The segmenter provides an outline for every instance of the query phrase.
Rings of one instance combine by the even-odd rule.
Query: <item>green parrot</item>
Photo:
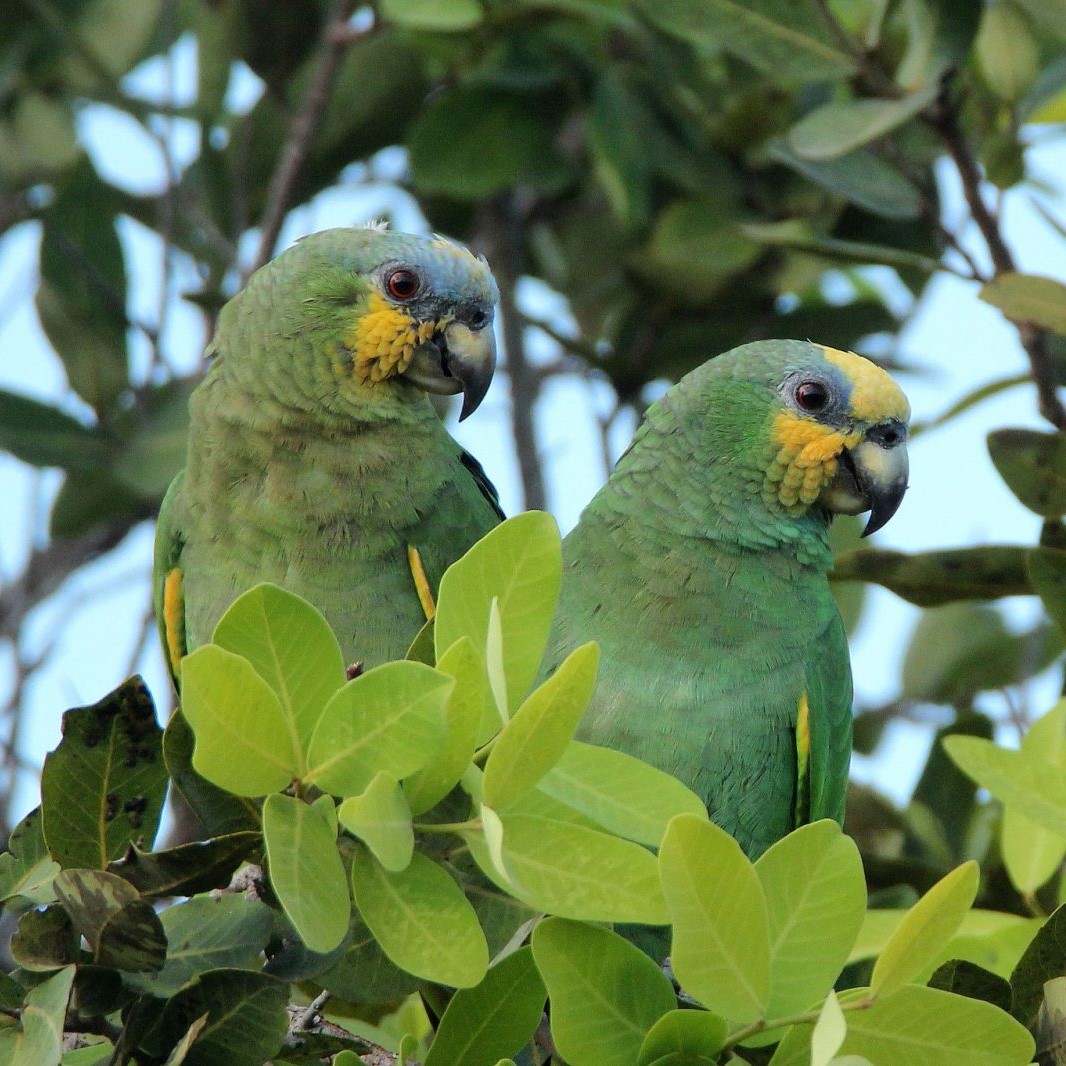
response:
[[[833,514],[871,512],[865,533],[879,529],[895,512],[906,488],[908,402],[886,372],[858,355],[799,341],[766,341],[740,346],[692,371],[654,405],[611,476],[565,540],[562,591],[546,662],[552,665],[579,643],[595,638],[602,646],[599,680],[579,738],[633,754],[677,776],[704,798],[713,819],[734,836],[752,859],[799,824],[826,817],[842,821],[852,737],[852,680],[845,631],[826,578],[832,564],[828,535]]]
[[[156,611],[168,663],[175,676],[183,653],[210,640],[216,622],[238,594],[261,581],[272,581],[314,603],[337,632],[344,654],[369,666],[402,656],[432,608],[432,592],[446,567],[502,519],[495,492],[480,467],[449,435],[425,393],[464,394],[462,418],[481,403],[495,370],[493,315],[499,292],[485,262],[461,246],[438,236],[419,236],[372,227],[325,230],[305,238],[254,274],[245,288],[223,307],[208,353],[212,364],[192,396],[187,464],[165,495],[157,528],[154,584]]]

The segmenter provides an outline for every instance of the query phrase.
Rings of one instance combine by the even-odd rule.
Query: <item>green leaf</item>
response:
[[[38,467],[57,467],[67,470],[89,471],[98,468],[107,462],[109,455],[107,441],[99,431],[86,427],[69,415],[53,407],[26,396],[0,390],[0,447],[22,461]]]
[[[384,772],[399,780],[425,766],[439,749],[445,737],[445,709],[455,682],[452,678],[423,664],[409,661],[397,661],[379,666],[349,682],[330,699],[312,737],[308,754],[309,770],[304,780],[336,795],[346,796],[361,793],[377,773]]]
[[[642,11],[653,22],[692,46],[715,52],[724,49],[744,60],[772,81],[788,85],[848,77],[855,69],[855,60],[838,46],[813,8],[783,0],[652,0],[643,0]]]
[[[1028,946],[1010,976],[1011,996],[1010,1014],[1027,1027],[1034,1025],[1043,998],[1045,982],[1062,975],[1066,969],[1066,907],[1059,907],[1047,920]]]
[[[1029,21],[1015,8],[1001,2],[984,9],[975,46],[975,56],[984,81],[1000,99],[1008,103],[1018,103],[1032,86],[1040,71],[1040,48],[1030,28]]]
[[[76,935],[70,916],[62,906],[52,905],[41,910],[31,909],[21,916],[9,944],[10,955],[19,968],[30,972],[53,971],[79,961],[79,939]]]
[[[57,895],[81,933],[91,944],[95,961],[102,966],[135,972],[160,970],[164,963],[167,944],[161,923],[150,902],[139,899],[136,890],[120,877],[98,870],[68,869],[57,875],[54,884]]]
[[[323,987],[339,998],[353,1002],[386,1004],[398,1001],[414,992],[419,986],[418,979],[398,968],[387,956],[369,929],[356,911],[353,916],[348,940],[344,949],[328,957],[325,970],[319,965],[312,964],[310,972]],[[291,976],[287,973],[275,970],[273,958],[267,970],[285,979],[304,979],[308,974],[299,972]],[[312,956],[312,963],[321,956]]]
[[[41,276],[35,303],[45,332],[61,360],[72,388],[99,414],[107,413],[128,384],[125,307],[127,284],[123,252],[115,227],[118,203],[113,191],[97,176],[88,158],[66,174],[55,198],[44,214],[40,259]]]
[[[610,930],[552,917],[537,925],[531,937],[534,956],[549,993],[553,1039],[563,1057],[575,1066],[633,1066],[648,1030],[661,1017],[676,1006],[676,999],[671,983],[652,959]]]
[[[268,795],[263,806],[263,832],[271,884],[293,926],[309,949],[321,953],[329,952],[340,943],[347,932],[351,909],[344,867],[337,849],[336,833],[318,813],[301,800],[280,794]]]
[[[934,83],[920,91],[897,99],[866,99],[830,102],[815,109],[794,126],[788,136],[789,147],[801,158],[812,160],[838,159],[903,125],[932,103],[940,87]]]
[[[478,741],[480,724],[487,711],[497,718],[480,657],[467,638],[462,638],[446,651],[437,664],[438,671],[454,678],[456,682],[445,708],[446,734],[443,744],[435,757],[429,764],[406,779],[404,789],[412,812],[420,814],[432,808],[458,784],[470,763]]]
[[[146,896],[187,896],[227,885],[231,875],[241,863],[258,852],[262,839],[258,832],[237,832],[213,839],[193,842],[159,852],[146,852],[132,845],[123,858],[108,865],[107,871],[122,877]]]
[[[953,937],[974,900],[979,883],[979,868],[972,860],[957,867],[929,889],[909,911],[888,942],[875,963],[871,980],[871,991],[880,996],[887,996],[913,981],[920,979],[927,969],[931,971],[938,957]]]
[[[829,1066],[843,1043],[847,1030],[847,1023],[835,993],[830,989],[811,1032],[811,1066]]]
[[[407,140],[413,185],[422,193],[475,201],[517,184],[551,192],[570,179],[570,169],[556,147],[554,123],[547,121],[543,99],[510,91],[497,85],[465,83],[437,95],[424,104],[408,130]],[[493,144],[496,148],[491,154],[483,151],[484,144]]]
[[[592,694],[599,664],[599,646],[591,641],[574,650],[548,679],[533,691],[498,736],[484,767],[483,802],[501,813],[532,789],[559,760],[570,741]]]
[[[477,986],[460,990],[449,1000],[423,1066],[481,1066],[496,1063],[500,1058],[516,1054],[532,1037],[540,1022],[546,997],[546,990],[529,947],[523,947],[494,963]]]
[[[984,284],[978,294],[981,300],[998,308],[1010,319],[1020,322],[1029,322],[1062,335],[1066,335],[1066,285],[1052,278],[1018,273],[1004,273]]]
[[[584,814],[610,832],[634,841],[658,847],[673,815],[684,813],[706,816],[706,809],[699,797],[675,778],[623,752],[575,741],[568,745],[560,759],[540,781],[538,787],[541,791]]]
[[[562,566],[560,534],[554,519],[543,512],[533,511],[510,519],[495,528],[446,571],[441,581],[435,624],[436,649],[439,657],[458,640],[467,636],[476,650],[486,648],[490,610],[494,598],[499,606],[509,711],[517,707],[536,678],[546,646],[560,586]]]
[[[339,808],[338,815],[342,825],[365,843],[384,868],[392,872],[400,872],[409,865],[414,849],[414,837],[411,808],[399,783],[387,774],[379,772],[360,795],[346,799]]]
[[[928,983],[929,987],[938,988],[971,998],[991,1003],[1009,1012],[1011,1005],[1011,987],[1008,981],[996,974],[980,966],[962,959],[953,959],[940,965],[933,974]]]
[[[1030,819],[1024,809],[1012,804],[1005,807],[1001,828],[1001,850],[1004,864],[1014,886],[1023,894],[1031,894],[1047,882],[1061,865],[1066,852],[1066,836],[1048,829]],[[1066,700],[1060,700],[1049,712],[1033,723],[1022,741],[1020,749],[1024,757],[1031,759],[1036,773],[1041,776],[1061,775],[1066,769]]]
[[[855,843],[833,821],[823,820],[801,827],[773,845],[754,864],[765,897],[770,933],[771,994],[767,1012],[769,1017],[782,1017],[802,1011],[825,996],[842,970],[861,927],[866,911],[866,886],[862,863]]]
[[[403,969],[421,978],[453,987],[465,988],[477,985],[485,975],[488,964],[488,948],[475,911],[460,888],[444,869],[417,851],[410,865],[398,874],[385,869],[364,849],[360,848],[353,857],[352,884],[356,905],[364,920],[390,959]]]
[[[872,1063],[899,1064],[909,1066],[1023,1066],[1032,1060],[1033,1040],[1020,1024],[995,1006],[936,989],[907,984],[888,997],[880,997],[868,1008],[847,1012],[848,1032],[841,1050],[844,1055],[862,1055]],[[771,1066],[810,1066],[810,1040],[807,1026],[796,1026],[788,1032],[771,1061]],[[863,997],[865,990],[855,989],[841,996],[843,1006]]]
[[[988,450],[994,465],[1008,486],[1022,504],[1042,517],[1057,518],[1066,513],[1066,477],[1062,474],[1066,467],[1066,433],[1048,433],[1024,429],[1001,429],[988,434]]]
[[[751,1022],[763,1016],[771,994],[771,945],[767,903],[758,875],[734,839],[716,825],[694,815],[682,814],[672,820],[662,841],[659,860],[663,889],[673,926],[671,957],[674,972],[683,989],[709,1008],[736,1023]]]
[[[275,585],[263,583],[243,594],[225,612],[214,631],[211,641],[228,651],[246,658],[277,695],[286,719],[295,726],[302,754],[307,750],[311,736],[329,700],[346,681],[345,663],[337,638],[320,612],[305,600]]]
[[[199,378],[172,380],[146,394],[140,404],[141,425],[124,444],[123,452],[111,467],[111,473],[119,483],[142,499],[161,500],[172,480],[186,464],[189,417],[189,397]]]
[[[419,30],[452,32],[471,29],[483,19],[483,13],[477,0],[383,0],[380,13],[383,19]]]
[[[140,677],[133,677],[94,705],[65,712],[62,719],[63,741],[46,757],[41,782],[44,837],[51,855],[61,866],[102,868],[125,852],[131,841],[153,841],[158,828],[168,779],[162,758],[162,732],[156,722],[153,702]]]
[[[8,837],[8,850],[0,855],[0,902],[4,902],[16,896],[21,896],[37,904],[47,903],[54,899],[52,880],[61,867],[49,855],[45,842],[41,809],[38,807],[25,816]]]
[[[1061,632],[1066,633],[1066,552],[1060,549],[1045,547],[1036,547],[1029,552],[1027,559],[1027,568],[1033,591],[1040,596],[1046,610]]]
[[[140,991],[164,1000],[174,995],[194,978],[207,971],[222,968],[257,969],[261,963],[262,953],[273,933],[273,914],[266,904],[240,895],[199,896],[168,908],[161,913],[161,921],[168,945],[166,962],[159,972],[152,974],[124,975],[127,984]]]
[[[145,1046],[160,1057],[174,1045],[198,1019],[206,1015],[206,1024],[196,1037],[186,1063],[190,1066],[258,1066],[276,1056],[288,1029],[289,1017],[286,1007],[289,989],[287,984],[265,974],[241,970],[218,969],[205,972],[167,1001],[159,1021]]]
[[[773,143],[770,150],[772,157],[813,182],[867,211],[888,219],[913,219],[921,216],[922,202],[918,190],[890,165],[869,151],[857,150],[834,159],[822,160],[805,159],[789,149],[785,141]]]
[[[669,1066],[698,1066],[715,1063],[727,1036],[727,1023],[716,1014],[704,1010],[674,1009],[661,1016],[648,1031],[640,1050],[637,1066],[650,1066],[663,1060]]]
[[[1066,836],[1066,779],[1060,774],[1041,773],[1039,764],[1025,753],[1000,748],[990,741],[972,737],[957,736],[945,738],[944,747],[956,765],[1003,803],[1024,810],[1027,817],[1058,834]]]
[[[246,659],[209,643],[181,659],[182,710],[197,739],[191,765],[210,782],[240,796],[258,796],[284,789],[296,775],[302,761],[294,722],[287,718],[278,698],[269,685]]]
[[[630,922],[663,926],[668,920],[654,856],[643,847],[584,826],[531,815],[514,813],[499,816],[502,832],[501,860],[507,875],[504,879],[492,859],[486,833],[463,833],[482,872],[534,909],[577,920]]]
[[[35,1066],[58,1066],[62,1055],[65,1016],[76,969],[70,965],[29,991],[21,1017],[21,1029],[11,1027],[0,1030],[0,1065],[5,1066],[22,1066],[31,1063]]]
[[[1027,549],[1011,546],[982,546],[907,554],[895,551],[866,549],[847,553],[838,558],[831,576],[834,581],[861,580],[882,585],[908,601],[922,607],[929,607],[960,600],[997,598],[1004,596],[1029,594],[1031,591],[1026,570]]]

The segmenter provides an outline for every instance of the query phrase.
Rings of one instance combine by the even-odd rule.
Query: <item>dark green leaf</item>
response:
[[[1040,597],[1048,614],[1063,633],[1066,633],[1066,551],[1053,548],[1038,547],[1031,550],[1027,557],[1027,571],[1034,590]]]
[[[90,428],[54,407],[22,395],[0,390],[0,446],[22,461],[39,467],[59,467],[66,470],[92,470],[105,463],[109,453],[106,438],[99,432]]]
[[[1011,987],[1008,981],[994,973],[966,960],[954,959],[943,964],[936,969],[928,982],[929,986],[990,1003],[1006,1011],[1010,1011],[1011,1001]]]
[[[207,971],[221,968],[258,969],[263,950],[272,934],[273,922],[272,912],[264,903],[237,895],[198,897],[164,910],[161,920],[168,944],[167,961],[159,972],[126,979],[133,987],[162,999],[174,995],[193,978]]]
[[[141,679],[135,676],[94,705],[65,712],[62,721],[63,739],[58,748],[47,756],[42,775],[43,827],[50,854],[64,867],[86,867],[102,869],[125,852],[131,842],[143,841],[151,844],[157,831],[167,784],[167,775],[162,756],[162,732],[156,722],[153,702]]]
[[[247,831],[234,833],[205,841],[198,841],[157,852],[147,852],[131,846],[123,858],[108,865],[107,870],[129,882],[145,896],[189,896],[212,889],[224,887],[238,866],[257,852],[262,843],[260,833]]]
[[[185,1060],[185,1066],[259,1066],[278,1052],[288,1027],[288,985],[265,974],[233,969],[216,969],[205,973],[169,1000],[146,1045],[156,1055],[170,1048],[198,1018],[206,1014],[208,1021],[194,1042]]]
[[[547,992],[529,947],[523,947],[498,962],[489,969],[480,984],[472,988],[459,990],[449,1002],[425,1060],[425,1066],[450,1066],[461,1063],[465,1066],[492,1066],[500,1059],[517,1053],[532,1036],[540,1021]]]
[[[49,526],[51,535],[58,538],[74,538],[104,523],[113,523],[123,533],[131,527],[136,520],[154,517],[154,506],[121,485],[106,470],[86,472],[75,471],[67,475],[53,505]],[[121,538],[116,533],[115,544]]]
[[[357,915],[353,915],[350,942],[337,960],[316,978],[324,988],[340,998],[353,1002],[382,1003],[397,1001],[408,995],[418,987],[419,980],[398,967],[390,960],[366,925]]]
[[[171,382],[149,394],[145,399],[140,427],[125,444],[122,453],[112,467],[112,473],[118,481],[136,495],[149,499],[161,499],[173,478],[185,466],[189,417],[188,400],[196,380],[180,380]]]
[[[1043,517],[1054,518],[1066,514],[1066,433],[1048,433],[1023,429],[1001,429],[988,435],[988,450],[994,465],[1011,490],[1026,507]]]
[[[1050,979],[1062,976],[1066,970],[1066,906],[1059,908],[1050,916],[1029,945],[1010,976],[1011,996],[1010,1013],[1027,1027],[1034,1024],[1044,993],[1044,983]]]
[[[1031,593],[1026,568],[1027,550],[1019,546],[986,546],[907,554],[895,551],[867,549],[848,553],[839,558],[831,576],[835,580],[863,580],[882,585],[917,606],[930,607],[959,600],[984,599]]]
[[[53,905],[40,910],[28,910],[19,920],[17,929],[11,939],[9,948],[11,956],[21,968],[32,972],[55,970],[78,961],[78,943],[70,916],[62,906]]]

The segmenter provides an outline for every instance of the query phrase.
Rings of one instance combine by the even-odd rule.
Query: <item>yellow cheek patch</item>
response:
[[[906,423],[910,416],[909,404],[901,389],[887,372],[870,361],[852,352],[846,352],[822,345],[816,345],[823,353],[827,361],[842,370],[852,384],[850,403],[852,415],[858,420],[869,423],[877,423],[889,418],[894,418]]]
[[[171,671],[176,674],[185,651],[184,644],[184,601],[182,580],[183,576],[180,568],[174,568],[165,576],[163,594],[163,626],[165,635],[167,654]]]
[[[790,410],[784,410],[774,418],[771,437],[777,449],[767,471],[763,492],[768,501],[775,501],[790,511],[802,511],[816,500],[823,488],[836,474],[839,455],[843,449],[856,446],[863,438],[860,432],[845,433],[801,416]]]
[[[367,308],[345,340],[353,356],[356,375],[364,382],[379,382],[403,373],[409,366],[416,346],[428,340],[439,327],[440,323],[418,322],[391,305],[380,294],[374,293],[369,298]]]

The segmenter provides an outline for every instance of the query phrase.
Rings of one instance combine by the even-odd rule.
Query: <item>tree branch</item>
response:
[[[297,183],[306,163],[314,136],[326,107],[342,54],[353,38],[345,29],[354,8],[354,0],[333,0],[319,43],[317,65],[301,107],[293,117],[288,136],[269,186],[261,224],[261,239],[257,254],[246,275],[250,275],[271,258]]]

